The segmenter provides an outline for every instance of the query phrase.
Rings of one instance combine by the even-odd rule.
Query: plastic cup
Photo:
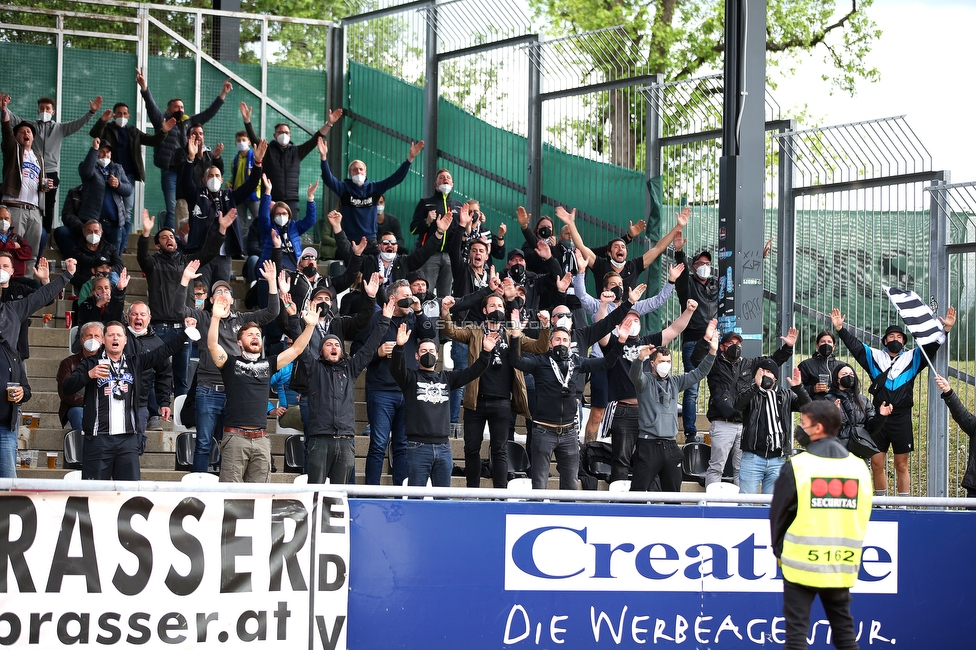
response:
[[[47,469],[56,469],[56,463],[58,455],[57,452],[47,452]]]
[[[16,382],[8,382],[6,385],[7,399],[11,402],[15,401],[14,393],[21,385]]]

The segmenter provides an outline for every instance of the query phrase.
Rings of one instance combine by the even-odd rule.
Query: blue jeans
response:
[[[686,441],[691,437],[697,437],[697,401],[699,386],[697,383],[685,389],[682,401],[682,420]],[[686,374],[695,368],[691,361],[692,354],[698,341],[689,341],[682,344],[682,355],[683,369]]]
[[[388,444],[391,449],[391,462],[394,485],[402,485],[403,480],[408,477],[406,458],[407,442],[405,432],[404,398],[402,393],[389,391],[369,391],[367,406],[367,412],[370,424],[370,442],[366,462],[366,483],[372,485],[380,485],[381,471]]]
[[[454,363],[454,369],[455,371],[467,368],[469,366],[468,353],[468,345],[452,340],[451,357]],[[465,388],[462,387],[451,391],[450,402],[451,424],[459,422],[460,410]]]
[[[178,179],[178,174],[174,171],[167,169],[160,169],[161,186],[166,206],[166,213],[163,226],[157,225],[158,229],[164,227],[174,230],[175,220],[176,191]]]
[[[772,494],[775,482],[785,461],[782,456],[768,459],[753,453],[743,451],[739,475],[740,494],[755,494],[759,492],[761,484],[763,494]]]
[[[172,361],[173,375],[174,379],[173,384],[174,396],[187,394],[190,380],[189,376],[190,344],[186,341],[173,356]],[[165,344],[178,336],[181,330],[177,329],[166,323],[154,323],[153,327],[156,334]]]
[[[71,430],[81,430],[83,427],[83,419],[84,411],[83,407],[69,407],[67,414],[67,419]]]
[[[450,487],[453,467],[453,460],[450,443],[434,444],[408,441],[406,449],[406,461],[408,477],[408,486],[425,486],[429,477],[433,487]]]
[[[196,423],[197,433],[193,464],[193,472],[207,472],[209,468],[210,451],[215,432],[223,433],[224,412],[226,399],[225,393],[216,391],[211,388],[198,385],[196,393]]]
[[[17,432],[4,427],[0,427],[0,478],[16,478],[17,452]]]

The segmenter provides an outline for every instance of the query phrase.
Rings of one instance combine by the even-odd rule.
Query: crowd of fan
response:
[[[448,436],[463,429],[466,484],[476,488],[487,465],[495,488],[508,482],[507,450],[519,415],[524,419],[533,488],[545,488],[554,454],[562,490],[578,488],[581,427],[585,445],[610,443],[611,481],[632,480],[631,490],[680,490],[682,452],[677,443],[679,403],[685,444],[698,444],[698,385],[708,381],[711,457],[705,484],[720,482],[730,454],[742,493],[771,493],[779,469],[795,448],[791,414],[813,399],[833,400],[843,412],[841,440],[873,467],[876,493],[886,493],[886,453],[893,448],[898,494],[909,492],[908,455],[913,449],[912,386],[925,361],[898,325],[887,328],[881,349],[868,348],[849,331],[839,310],[831,314],[834,330],[818,334],[815,354],[787,374],[789,386],[779,386],[780,367],[790,362],[798,332],[791,327],[772,356],[743,358],[741,334],[716,331],[719,287],[708,250],[686,257],[683,233],[692,212],[685,207],[669,232],[640,255],[628,258],[628,247],[646,228],[641,220],[604,245],[589,247],[577,229],[575,212],[556,207],[554,219],[515,214],[524,246],[507,246],[505,222],[492,232],[477,200],[460,201],[449,169],[438,170],[432,195],[419,199],[406,232],[385,209],[385,196],[405,179],[424,142],[412,143],[401,166],[385,180],[371,179],[365,161],[351,161],[343,181],[332,174],[325,137],[343,115],[338,109],[303,143],[292,142],[288,123],[276,124],[270,141],[256,133],[244,102],[232,159],[225,164],[224,146],[205,144],[205,128],[234,88],[228,79],[207,109],[189,116],[177,97],[158,107],[141,70],[136,77],[153,135],[130,125],[130,106],[120,102],[100,115],[91,130],[92,144],[79,168],[82,184],[59,195],[60,144],[98,114],[102,100],[73,122],[57,122],[51,98],[37,100],[37,119],[22,119],[10,110],[11,97],[1,94],[3,170],[0,215],[0,383],[9,386],[0,414],[0,477],[13,476],[19,406],[32,395],[26,370],[28,318],[70,284],[78,335],[57,376],[62,425],[84,431],[83,478],[137,480],[147,432],[172,417],[173,396],[186,395],[182,418],[196,426],[193,472],[212,470],[212,445],[220,443],[220,480],[267,482],[273,459],[265,422],[270,415],[304,431],[309,481],[343,483],[355,480],[355,384],[365,371],[369,444],[364,481],[378,485],[388,450],[394,484],[448,486],[454,465]],[[302,161],[314,151],[319,153],[322,181],[337,208],[326,213],[345,270],[337,276],[319,274],[317,248],[302,245],[302,235],[319,221],[313,182],[301,215],[299,179]],[[125,303],[130,274],[121,259],[133,227],[134,183],[146,182],[142,146],[152,147],[165,202],[159,221],[144,209],[136,254],[148,284],[148,300]],[[660,290],[647,299],[640,275],[670,248],[675,259]],[[679,317],[659,332],[642,332],[640,318],[667,305],[673,295],[682,308]],[[853,368],[834,357],[838,337],[872,380],[869,398]],[[66,259],[64,272],[53,279],[43,252],[49,234]],[[233,258],[246,259],[248,296],[235,296],[230,265]],[[943,395],[960,422],[969,415],[945,382]],[[580,421],[585,384],[589,382],[589,421]],[[680,337],[681,375],[668,346]],[[442,351],[449,340],[453,370],[443,370]],[[483,464],[480,449],[487,428],[491,458]],[[948,333],[956,318],[951,307],[942,322]],[[587,294],[586,273],[591,273],[597,296]],[[62,202],[60,227],[53,220]],[[279,401],[267,401],[272,386]],[[241,297],[250,311],[237,310]]]

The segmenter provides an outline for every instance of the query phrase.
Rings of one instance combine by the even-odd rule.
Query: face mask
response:
[[[667,376],[672,368],[672,364],[669,362],[661,362],[656,367],[656,371],[659,376],[663,378]]]
[[[141,337],[145,335],[148,331],[148,328],[141,330],[137,331],[130,326],[128,328],[132,334],[136,336],[137,337]]]
[[[203,310],[205,300],[203,299],[194,299],[195,309],[199,310]]]
[[[726,348],[725,355],[727,360],[733,363],[739,359],[741,355],[741,346],[737,344],[733,344]]]
[[[236,143],[238,151],[243,153],[244,152],[248,151],[249,147],[249,142],[243,141],[239,141]]]
[[[86,236],[86,241],[92,245],[97,245],[100,241],[101,238],[99,234],[93,233]]]
[[[89,339],[83,342],[83,346],[86,351],[92,353],[96,352],[101,346],[98,340],[94,339]]]
[[[396,305],[401,308],[406,309],[411,307],[413,303],[413,297],[406,297],[398,300]]]
[[[516,264],[509,268],[509,275],[512,279],[515,284],[521,284],[525,281],[526,275],[526,271],[524,266],[520,264]]]
[[[380,214],[384,214],[385,210],[385,205],[378,205],[377,208],[377,213]]]
[[[823,357],[829,357],[832,353],[834,349],[832,345],[828,344],[821,344],[818,348],[819,354]]]
[[[207,188],[210,192],[215,193],[219,191],[221,187],[222,182],[220,178],[216,177],[211,177],[213,178],[208,179],[206,183]]]
[[[274,218],[275,223],[280,227],[284,227],[288,222],[289,218],[285,215],[279,215]]]
[[[351,176],[351,181],[358,186],[362,186],[366,180],[366,176],[363,174],[358,174]]]
[[[539,228],[538,233],[538,237],[542,239],[547,239],[551,237],[553,233],[552,228],[548,226],[544,226]]]
[[[503,321],[505,317],[503,310],[494,310],[487,313],[486,316],[487,320],[498,323]]]
[[[760,387],[765,390],[769,390],[773,385],[775,380],[771,377],[767,376],[763,376],[760,383]]]
[[[567,360],[569,357],[569,347],[565,345],[555,345],[551,351],[554,358],[558,360]]]
[[[184,331],[187,337],[192,341],[198,341],[201,339],[201,335],[199,331],[196,327],[185,327]]]
[[[841,387],[845,389],[850,389],[854,387],[855,383],[855,375],[846,375],[846,376],[839,378],[838,382]]]
[[[385,262],[392,262],[396,256],[396,252],[380,252],[379,257]]]
[[[283,146],[287,146],[290,142],[290,134],[280,133],[275,138],[279,145]]]
[[[39,121],[44,122],[49,122],[52,118],[52,113],[46,112],[40,112],[39,114],[38,112]]]
[[[184,115],[183,111],[176,111],[170,116],[173,117],[178,123],[183,120]]]
[[[449,194],[451,191],[453,186],[449,184],[443,184],[437,187],[438,192],[445,195]]]
[[[572,323],[572,319],[568,316],[561,316],[556,319],[555,323],[555,327],[567,329],[571,329]]]
[[[120,118],[115,118],[115,124],[120,128],[125,128],[128,122],[128,118],[122,117],[118,117]]]
[[[434,352],[426,352],[420,355],[419,360],[420,365],[425,368],[432,368],[436,365],[437,357]]]
[[[630,329],[629,336],[631,337],[635,337],[639,336],[641,329],[641,325],[639,321],[635,321],[632,325]]]
[[[521,311],[525,304],[525,300],[520,296],[516,296],[511,302],[513,309]]]
[[[7,284],[11,278],[11,274],[5,270],[0,270],[0,284]]]
[[[303,275],[310,279],[314,277],[317,273],[317,269],[315,265],[311,265],[302,268]]]
[[[325,318],[328,319],[332,314],[332,305],[326,302],[323,302],[318,305],[318,310],[321,318]]]
[[[609,290],[614,294],[614,302],[621,302],[623,295],[623,287],[619,286],[614,287]]]
[[[97,163],[100,167],[104,168],[108,166],[111,161],[111,158],[97,158]]]
[[[0,232],[4,232],[4,233],[8,231],[10,227],[10,221],[4,220],[0,220]]]
[[[811,440],[809,434],[800,426],[796,426],[794,430],[794,437],[801,446],[805,448],[810,444]]]
[[[615,270],[619,271],[624,268],[626,262],[618,262],[615,260],[611,259],[609,260],[611,265]]]
[[[569,240],[562,240],[561,243],[563,247],[570,251],[575,251],[575,242],[571,239]]]
[[[904,348],[904,344],[897,340],[890,340],[885,346],[887,350],[893,354],[897,354],[901,352]]]
[[[711,274],[711,267],[707,264],[703,264],[696,269],[696,274],[700,279],[704,280],[709,278]]]

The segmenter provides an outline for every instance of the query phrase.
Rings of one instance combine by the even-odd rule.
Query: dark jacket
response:
[[[437,239],[435,235],[427,239],[426,245],[417,247],[410,255],[397,255],[391,264],[391,268],[387,277],[390,283],[406,278],[409,273],[422,267],[433,254],[438,251],[442,240]],[[377,255],[365,255],[363,259],[362,270],[364,282],[370,278],[374,272],[378,272],[382,263]],[[377,301],[382,303],[386,294],[385,283],[377,297]]]
[[[6,121],[0,122],[0,131],[2,135],[0,139],[0,146],[3,162],[2,184],[0,184],[0,194],[15,196],[20,194],[22,186],[23,162],[24,149],[14,137],[13,129],[15,125],[10,122],[11,117]],[[40,181],[38,185],[39,190],[36,202],[40,210],[44,211],[45,201],[42,194],[46,189]],[[40,169],[40,179],[44,179],[45,171],[42,153],[33,150],[33,145],[32,150],[37,159]]]
[[[128,180],[145,182],[145,169],[141,150],[143,146],[155,146],[160,144],[166,139],[167,133],[158,128],[152,136],[147,134],[133,126],[127,125],[124,129],[128,136],[129,150],[133,172],[132,177]],[[122,165],[117,156],[120,127],[111,120],[105,122],[100,119],[93,125],[89,137],[101,139],[103,143],[107,143],[112,146],[113,156],[113,161]]]
[[[122,260],[115,245],[110,242],[103,236],[94,250],[90,249],[87,242],[80,243],[71,254],[77,261],[76,274],[71,278],[72,285],[79,289],[89,280],[93,277],[92,270],[101,264],[99,260],[103,258],[108,259],[114,272],[120,273],[124,267]]]
[[[190,228],[187,249],[192,252],[198,251],[205,245],[205,241],[218,216],[218,212],[225,213],[243,203],[254,190],[261,179],[261,174],[254,172],[243,185],[233,190],[222,189],[215,193],[211,193],[206,186],[197,184],[194,180],[192,166],[184,164],[180,172],[179,184],[183,189],[184,196],[190,197],[188,203]],[[227,255],[234,256],[243,255],[245,249],[240,219],[235,219],[225,236],[225,251]]]
[[[864,395],[848,390],[842,390],[838,388],[834,388],[826,394],[825,399],[832,401],[839,400],[842,417],[842,423],[837,437],[847,447],[852,430],[856,427],[863,427],[869,435],[878,434],[883,428],[887,417],[878,414],[870,400]]]
[[[429,211],[434,210],[439,218],[449,211],[453,214],[452,226],[457,226],[460,214],[461,202],[457,200],[451,195],[444,195],[436,191],[433,195],[421,199],[415,208],[410,227],[410,232],[417,237],[415,247],[419,249],[426,241],[434,236],[437,228],[436,220],[427,225],[426,220]],[[447,237],[440,242],[438,252],[446,250]]]
[[[224,169],[223,158],[215,157],[212,149],[203,144],[202,151],[198,153],[198,157],[191,162],[187,160],[187,151],[185,147],[176,149],[171,160],[171,169],[175,171],[180,170],[185,166],[189,166],[192,171],[194,183],[199,186],[205,186],[207,173],[211,167],[217,167],[224,176]],[[192,193],[187,195],[188,188],[183,185],[177,185],[177,199],[182,198],[188,201],[192,199]]]
[[[293,144],[283,147],[273,138],[268,139],[268,146],[264,161],[264,172],[272,183],[272,197],[274,201],[282,201],[290,203],[295,203],[299,201],[299,187],[301,164],[304,159],[309,153],[317,148],[317,141],[320,136],[317,130],[308,140],[301,144]],[[259,143],[261,139],[256,133],[250,123],[246,121],[245,126],[250,141],[255,144]]]
[[[833,383],[833,373],[840,362],[832,355],[826,358],[815,352],[811,357],[801,362],[797,366],[801,373],[801,382],[813,400],[819,400],[826,399],[829,392],[838,389]],[[828,386],[828,392],[816,393],[814,389],[815,385],[820,382],[820,375],[827,375],[830,379],[826,382]]]
[[[97,306],[94,292],[77,306],[77,324],[79,328],[89,322],[100,321],[103,325],[113,321],[124,322],[124,306],[126,294],[124,290],[120,290],[116,287],[111,288],[111,298],[104,308]]]
[[[734,405],[739,394],[748,388],[750,384],[754,385],[754,379],[759,363],[764,357],[740,358],[733,365],[720,350],[707,379],[710,397],[706,415],[709,421],[720,420],[734,422],[742,422],[741,414]],[[793,347],[785,344],[769,357],[780,367],[789,360],[793,353]],[[692,364],[696,366],[702,361],[709,350],[709,343],[700,338],[692,354]]]
[[[742,413],[743,424],[740,447],[744,452],[759,453],[757,446],[759,435],[766,435],[759,432],[760,420],[764,399],[761,388],[753,381],[751,385],[740,392],[734,406]],[[810,398],[801,383],[788,389],[778,385],[774,387],[778,409],[777,411],[783,432],[782,453],[771,453],[767,450],[764,455],[768,458],[791,455],[793,443],[793,430],[791,413],[798,412],[800,407],[810,402]]]
[[[319,288],[333,288],[337,295],[349,289],[362,269],[363,257],[353,255],[343,273],[337,276],[317,275],[310,279],[302,273],[297,271],[290,273],[291,285],[290,295],[300,311],[305,308],[306,303]],[[340,231],[339,236],[344,234]]]
[[[707,329],[709,321],[717,316],[719,288],[719,282],[713,275],[703,284],[696,278],[691,278],[690,265],[683,251],[675,251],[675,264],[686,264],[675,283],[675,287],[681,309],[685,306],[688,299],[693,299],[697,301],[698,307],[692,315],[688,325],[682,333],[682,342],[699,341]]]
[[[7,287],[0,290],[0,303],[4,303],[21,300],[34,293],[37,289],[14,280],[12,280]],[[17,352],[22,360],[27,360],[30,356],[28,330],[30,323],[29,318],[21,322],[21,330],[18,343],[16,347]],[[55,293],[53,297],[47,304],[53,304],[54,299],[58,297]]]
[[[32,393],[25,363],[19,356],[12,347],[0,342],[0,381],[5,387],[7,382],[15,382],[20,384],[24,391],[24,395],[20,403],[7,402],[4,395],[4,404],[0,407],[0,411],[4,416],[1,421],[6,428],[16,436],[20,425],[20,410],[22,405],[31,399]]]
[[[964,433],[970,437],[969,453],[965,472],[960,485],[970,491],[976,490],[976,448],[971,440],[976,432],[976,416],[971,414],[953,390],[946,393],[941,393],[941,397],[945,402],[953,419]]]
[[[170,403],[170,394],[173,383],[173,375],[171,359],[167,356],[155,365],[144,367],[142,375],[142,390],[140,397],[139,406],[145,408],[148,404],[149,392],[154,386],[157,405],[161,407],[168,407]],[[125,352],[127,356],[140,354],[154,350],[165,345],[164,341],[157,336],[150,324],[144,336],[136,336],[131,330],[127,331]]]
[[[71,274],[65,271],[40,288],[22,299],[0,303],[0,341],[5,341],[14,352],[19,349],[22,328],[22,323],[41,307],[53,301],[72,278]],[[17,359],[21,359],[19,353],[16,353]]]
[[[161,169],[170,169],[174,151],[186,148],[190,126],[196,123],[204,124],[214,117],[223,105],[225,101],[218,95],[207,109],[202,112],[192,116],[186,116],[169,131],[161,144],[157,145],[154,149],[153,159],[155,166]],[[147,115],[156,130],[161,132],[163,122],[171,116],[167,113],[163,113],[156,104],[148,87],[142,94],[146,105]]]
[[[310,435],[355,436],[355,389],[356,379],[366,367],[385,337],[390,320],[380,314],[373,332],[358,351],[350,357],[344,357],[337,363],[328,362],[320,356],[320,351],[308,346],[300,358],[306,369],[308,388],[308,409],[316,416],[308,418],[305,434]]]
[[[406,361],[408,368],[417,369],[419,365],[415,357],[419,341],[428,338],[437,339],[435,324],[422,312],[418,315],[411,311],[405,315],[391,318],[385,334],[380,342],[396,341],[397,331],[401,323],[406,323],[408,328],[412,333],[406,347]],[[368,366],[366,377],[366,386],[368,391],[401,392],[391,373],[392,360],[374,354]],[[382,312],[377,311],[367,326],[359,334],[351,349],[354,354],[371,338],[374,329],[381,326]]]
[[[61,361],[56,377],[58,393],[60,400],[58,415],[63,428],[68,422],[67,414],[70,407],[84,407],[84,391],[78,391],[74,393],[69,393],[65,392],[63,387],[64,381],[74,370],[84,357],[82,352],[68,356]]]
[[[187,254],[176,252],[171,253],[162,251],[150,254],[149,246],[152,239],[146,232],[138,239],[137,258],[142,270],[146,275],[148,288],[148,302],[154,322],[177,323],[182,322],[182,315],[173,310],[173,297],[182,277],[183,270],[190,261],[199,260],[202,266],[208,263],[217,255],[224,240],[224,235],[219,232],[219,225],[215,220],[212,224],[210,233],[202,250],[195,253]]]
[[[83,185],[82,206],[78,217],[84,222],[95,220],[115,226],[120,226],[124,222],[126,213],[123,198],[132,194],[133,188],[121,165],[111,161],[104,170],[97,165],[97,149],[89,148],[86,156],[79,166],[79,172]],[[113,221],[109,221],[110,215],[104,214],[104,201],[106,192],[110,193],[116,209],[116,214]],[[113,188],[108,185],[108,175],[117,177],[119,183],[118,187]]]

